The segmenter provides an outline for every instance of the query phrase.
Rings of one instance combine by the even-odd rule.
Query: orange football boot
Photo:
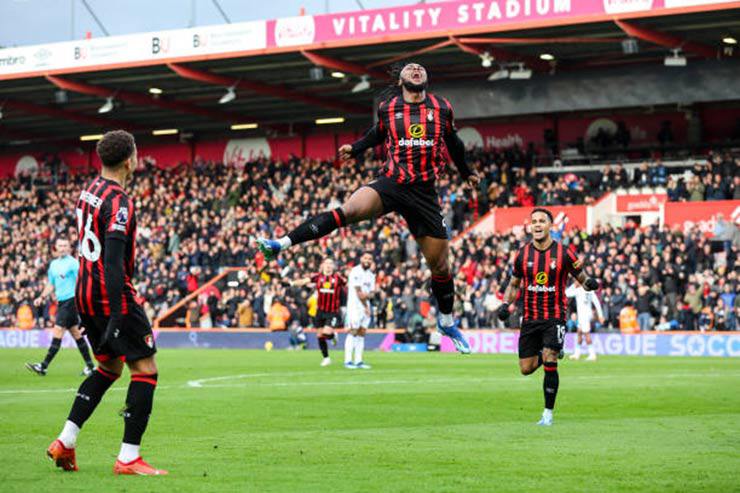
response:
[[[154,468],[146,462],[140,457],[130,462],[126,463],[116,460],[113,471],[117,475],[142,475],[146,476],[167,475],[169,471]]]
[[[57,439],[49,446],[46,452],[47,456],[53,461],[55,461],[56,466],[61,468],[66,471],[78,471],[78,467],[76,463],[75,449],[65,447],[63,443],[58,439]]]

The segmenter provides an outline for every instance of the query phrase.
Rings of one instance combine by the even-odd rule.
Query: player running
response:
[[[452,107],[446,99],[426,92],[428,77],[424,67],[415,63],[404,65],[393,82],[394,94],[379,105],[377,112],[378,122],[366,132],[363,138],[351,145],[345,144],[339,148],[340,158],[345,161],[363,154],[365,150],[384,143],[387,147],[387,159],[380,176],[354,192],[345,204],[338,208],[320,214],[308,220],[280,239],[259,239],[259,247],[268,260],[291,246],[320,238],[341,227],[378,217],[391,212],[398,212],[406,221],[432,271],[431,289],[439,308],[438,330],[452,339],[458,351],[464,354],[470,354],[469,345],[459,329],[459,322],[453,317],[454,285],[450,269],[448,236],[435,187],[435,180],[445,166],[445,147],[469,188],[476,189],[480,180],[476,172],[470,170],[466,162],[464,145],[456,132]]]
[[[361,255],[359,264],[352,268],[349,275],[346,314],[346,325],[348,332],[345,339],[345,369],[371,369],[370,365],[366,364],[363,359],[366,330],[370,325],[371,319],[371,310],[370,299],[376,290],[376,277],[372,270],[372,253],[366,252]]]
[[[79,327],[79,317],[74,299],[75,291],[75,286],[79,268],[78,260],[70,255],[71,250],[69,240],[60,237],[55,243],[54,252],[57,258],[51,262],[47,274],[48,282],[39,297],[33,302],[38,307],[53,291],[57,302],[57,309],[55,323],[52,333],[52,340],[45,358],[41,363],[25,363],[27,369],[43,377],[47,374],[48,367],[60,349],[65,330],[68,330],[74,339],[85,363],[82,375],[90,376],[94,369],[87,342],[80,332]]]
[[[323,357],[321,364],[322,368],[328,366],[332,363],[329,354],[327,340],[331,340],[335,346],[337,338],[334,330],[340,326],[340,308],[341,296],[347,284],[346,278],[335,272],[335,261],[329,257],[323,261],[320,272],[310,277],[291,282],[290,285],[298,287],[312,284],[316,285],[317,297],[317,311],[314,321],[317,332],[318,343]]]
[[[592,306],[596,311],[599,322],[604,324],[604,318],[602,308],[597,296],[594,292],[586,290],[577,280],[574,284],[567,288],[565,292],[567,297],[571,298],[575,298],[576,303],[577,321],[577,339],[574,352],[570,357],[571,360],[579,360],[581,353],[581,348],[584,338],[588,349],[588,354],[587,361],[595,361],[597,358],[595,350],[592,344],[591,333],[591,324],[593,316]]]
[[[103,164],[101,172],[81,193],[76,206],[79,234],[80,271],[77,279],[75,299],[83,326],[100,366],[80,386],[61,434],[48,448],[47,455],[61,468],[68,471],[78,471],[75,454],[77,437],[83,425],[92,414],[105,393],[120,375],[125,361],[131,373],[125,407],[121,413],[124,419],[124,432],[122,445],[113,469],[114,474],[161,475],[168,471],[155,469],[142,459],[139,452],[141,440],[151,413],[158,373],[154,356],[156,349],[151,327],[143,309],[135,300],[135,291],[132,284],[135,255],[136,221],[133,201],[123,192],[138,162],[133,135],[121,130],[106,133],[97,145],[97,152]]]
[[[553,240],[550,234],[553,218],[548,210],[536,207],[531,214],[531,230],[533,240],[520,249],[515,260],[511,280],[504,294],[504,302],[498,312],[499,320],[506,320],[509,316],[509,304],[514,301],[522,288],[519,303],[522,309],[523,317],[519,341],[519,366],[522,374],[529,375],[543,365],[545,372],[543,386],[545,406],[539,425],[551,426],[553,422],[553,411],[559,384],[557,361],[564,342],[567,301],[565,290],[566,279],[569,274],[577,279],[589,292],[598,288],[598,282],[582,272],[581,263],[572,250]]]

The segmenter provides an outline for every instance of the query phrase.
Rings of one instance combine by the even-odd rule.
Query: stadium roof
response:
[[[365,124],[371,119],[374,90],[386,84],[386,69],[392,61],[413,59],[428,67],[432,84],[484,80],[501,65],[522,63],[534,71],[534,77],[556,76],[563,72],[610,66],[638,67],[642,64],[659,64],[677,47],[687,59],[736,57],[734,45],[722,41],[728,37],[740,38],[740,1],[705,9],[675,10],[655,16],[650,11],[630,16],[604,16],[560,22],[521,24],[445,32],[428,32],[349,40],[339,43],[267,50],[246,55],[214,57],[116,67],[39,73],[13,78],[0,76],[0,145],[15,141],[34,142],[77,141],[81,135],[98,133],[107,128],[124,127],[143,134],[155,129],[174,128],[199,136],[229,135],[229,126],[236,123],[258,123],[261,128],[252,132],[282,132],[313,127],[316,118],[343,116],[350,124]],[[629,37],[638,40],[639,52],[626,55],[622,42]],[[351,92],[364,76],[373,86],[371,91]],[[233,87],[236,98],[222,105],[218,102]],[[310,70],[318,65],[324,68],[322,78],[311,78]],[[111,112],[98,113],[109,96],[114,104]],[[552,55],[553,60],[542,60],[542,54]],[[341,72],[345,77],[334,77],[331,72]],[[161,94],[151,94],[152,89],[161,90]],[[492,57],[490,66],[483,60]]]

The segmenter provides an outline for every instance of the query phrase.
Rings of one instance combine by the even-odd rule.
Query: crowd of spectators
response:
[[[347,196],[376,173],[382,161],[369,154],[364,162],[345,165],[298,158],[281,161],[262,159],[240,166],[196,161],[190,165],[164,171],[148,165],[138,171],[128,193],[135,199],[138,229],[136,288],[151,319],[161,315],[228,265],[246,267],[233,282],[216,284],[183,308],[185,324],[196,327],[270,327],[277,329],[310,325],[310,289],[291,288],[287,281],[317,271],[321,259],[331,254],[344,271],[354,264],[362,250],[373,251],[379,288],[373,303],[376,326],[407,329],[409,338],[418,338],[436,322],[428,287],[430,272],[400,217],[391,215],[345,229],[283,257],[259,274],[263,260],[254,243],[258,236],[281,236],[311,215],[340,205]],[[721,253],[698,232],[683,233],[649,228],[644,230],[597,227],[591,235],[578,231],[567,231],[562,241],[574,245],[594,275],[605,282],[601,295],[609,327],[618,327],[621,309],[634,307],[645,328],[721,329],[734,330],[739,319],[737,241],[724,242]],[[471,160],[482,175],[480,194],[465,194],[454,172],[437,180],[449,233],[456,234],[492,207],[591,203],[608,190],[633,186],[665,186],[671,200],[740,199],[738,168],[740,159],[717,154],[678,179],[669,175],[660,161],[643,164],[630,176],[620,164],[589,177],[567,173],[542,176],[533,166],[511,167],[510,162],[531,163],[525,153],[515,149],[504,152],[471,152]],[[0,327],[15,325],[19,306],[30,305],[39,326],[49,326],[53,319],[53,303],[34,307],[32,302],[42,290],[54,240],[62,235],[77,243],[74,204],[81,187],[90,175],[59,175],[52,186],[27,177],[0,180]],[[463,314],[463,327],[496,327],[495,314],[515,250],[525,239],[523,232],[485,238],[469,236],[452,249],[459,293],[456,312]]]

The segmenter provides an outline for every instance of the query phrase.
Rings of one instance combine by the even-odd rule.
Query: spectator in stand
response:
[[[649,176],[650,171],[647,162],[642,162],[638,168],[634,170],[633,182],[634,186],[639,187],[646,187],[651,185],[650,174]]]
[[[691,179],[689,185],[688,184],[689,201],[696,202],[703,201],[705,194],[705,186],[702,182],[702,178],[698,175],[694,175]]]
[[[656,187],[662,187],[666,186],[667,180],[667,171],[660,157],[650,164],[649,169],[649,182],[651,186]]]
[[[652,318],[651,314],[652,308],[652,294],[648,286],[642,281],[638,285],[636,308],[638,324],[641,331],[647,331],[652,329]]]

